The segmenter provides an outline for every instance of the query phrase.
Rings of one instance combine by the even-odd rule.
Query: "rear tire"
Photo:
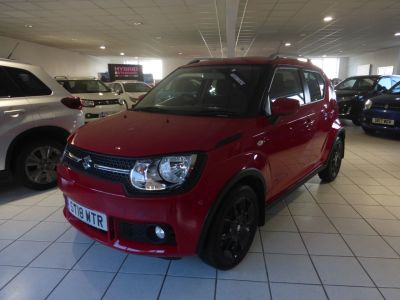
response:
[[[339,137],[337,137],[333,146],[332,151],[328,160],[326,168],[322,171],[318,173],[319,177],[325,182],[332,182],[337,176],[339,172],[344,151],[344,145],[343,140]]]
[[[57,180],[56,168],[62,154],[64,146],[57,141],[45,139],[22,145],[22,149],[16,158],[15,169],[16,177],[21,184],[29,188],[37,190],[45,190],[56,186]]]
[[[257,196],[253,189],[246,185],[242,185],[233,189],[225,198],[214,218],[207,236],[206,244],[199,256],[208,264],[218,269],[225,270],[231,269],[240,263],[247,253],[253,241],[258,225],[259,210]]]

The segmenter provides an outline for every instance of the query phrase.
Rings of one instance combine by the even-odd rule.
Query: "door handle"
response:
[[[9,116],[13,118],[17,118],[21,115],[25,113],[25,110],[23,109],[16,109],[18,110],[14,110],[4,111],[4,115]]]
[[[314,122],[315,121],[310,118],[307,118],[304,122],[304,124],[307,128],[313,125]]]

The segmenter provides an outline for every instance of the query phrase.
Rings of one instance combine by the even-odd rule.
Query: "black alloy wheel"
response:
[[[332,151],[328,160],[326,168],[318,174],[321,179],[326,182],[330,182],[334,180],[337,176],[340,170],[342,158],[343,158],[344,149],[344,145],[343,141],[339,136],[334,143]]]
[[[205,262],[219,269],[225,270],[230,269],[240,263],[247,253],[253,241],[258,225],[258,205],[257,196],[250,186],[243,185],[232,190],[224,200],[222,205],[216,215],[207,239],[207,244],[201,256]]]

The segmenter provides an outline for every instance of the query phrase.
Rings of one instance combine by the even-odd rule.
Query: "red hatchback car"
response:
[[[65,218],[80,231],[103,244],[131,253],[165,257],[178,257],[198,254],[205,262],[220,269],[228,269],[237,265],[245,256],[252,242],[257,228],[265,222],[265,206],[294,189],[316,174],[328,182],[334,180],[338,173],[344,153],[345,133],[339,121],[335,93],[323,72],[309,62],[276,57],[272,58],[237,58],[208,61],[196,61],[177,69],[150,91],[139,104],[132,109],[83,126],[70,137],[58,169],[59,185],[65,196]]]

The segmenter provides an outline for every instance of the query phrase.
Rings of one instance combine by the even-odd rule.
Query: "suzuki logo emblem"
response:
[[[90,156],[87,156],[83,158],[83,160],[82,164],[84,169],[86,170],[92,167],[91,166],[92,161]]]

